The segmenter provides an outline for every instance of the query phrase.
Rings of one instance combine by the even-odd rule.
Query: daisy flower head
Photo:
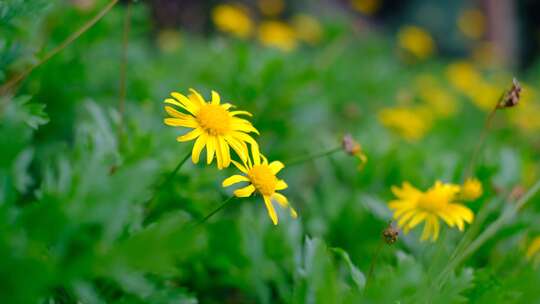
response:
[[[434,186],[424,192],[416,188],[407,182],[403,183],[401,188],[395,186],[391,188],[397,199],[393,200],[388,203],[389,208],[394,212],[393,218],[397,220],[398,225],[406,233],[424,221],[424,228],[421,237],[422,241],[430,239],[435,242],[438,238],[440,230],[440,218],[450,227],[456,226],[460,231],[463,231],[465,222],[471,223],[474,217],[473,213],[470,209],[455,201],[460,191],[459,185],[444,183],[437,181]]]
[[[248,151],[247,142],[258,150],[258,144],[248,133],[254,133],[259,134],[250,122],[237,116],[241,115],[252,116],[248,111],[231,111],[232,105],[228,103],[221,103],[220,95],[216,92],[212,90],[212,98],[210,102],[206,102],[202,96],[195,89],[190,89],[191,94],[187,96],[177,92],[170,93],[173,98],[164,99],[166,104],[172,105],[181,110],[180,111],[171,106],[166,105],[165,110],[171,117],[165,118],[164,123],[169,126],[193,129],[185,134],[177,137],[177,141],[182,142],[195,140],[191,156],[193,163],[198,164],[202,150],[206,147],[206,152],[207,164],[211,164],[215,156],[218,168],[221,169],[228,167],[231,162],[231,147],[243,162],[248,156]]]
[[[263,198],[268,214],[274,225],[278,225],[278,218],[272,202],[275,201],[283,208],[289,208],[290,213],[293,218],[297,218],[297,213],[289,204],[288,199],[282,194],[276,191],[287,189],[288,185],[284,181],[276,176],[278,172],[284,168],[284,164],[279,161],[268,162],[267,158],[260,154],[257,147],[253,146],[252,153],[253,159],[249,158],[241,164],[235,161],[232,161],[234,164],[243,174],[232,175],[223,181],[222,186],[227,187],[240,182],[248,182],[247,186],[238,189],[233,192],[236,197],[248,197],[255,193],[260,194]]]

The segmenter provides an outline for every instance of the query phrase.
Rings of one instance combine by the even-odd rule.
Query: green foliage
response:
[[[439,286],[436,280],[464,234],[446,227],[437,243],[420,243],[418,229],[400,237],[396,245],[382,245],[379,257],[374,259],[381,242],[381,233],[392,216],[385,203],[393,198],[390,187],[408,181],[423,190],[438,179],[459,184],[486,115],[466,97],[452,90],[445,77],[445,60],[438,59],[416,64],[405,64],[395,55],[394,45],[387,36],[352,33],[347,19],[334,18],[326,23],[327,37],[320,45],[285,53],[250,42],[214,35],[205,38],[182,32],[180,48],[167,53],[154,38],[150,10],[143,1],[133,5],[132,29],[129,43],[126,110],[122,117],[117,109],[124,6],[119,5],[71,46],[31,73],[14,93],[0,98],[0,303],[505,303],[522,303],[539,298],[540,275],[524,257],[525,238],[539,233],[538,204],[530,204]],[[268,158],[286,161],[339,146],[343,133],[352,133],[370,158],[365,168],[358,172],[356,159],[343,153],[284,168],[282,176],[290,186],[285,192],[299,214],[297,221],[281,210],[279,226],[272,226],[259,196],[235,201],[202,225],[194,226],[232,193],[220,183],[235,170],[186,163],[166,187],[159,187],[192,146],[174,141],[183,131],[163,126],[162,100],[172,91],[186,92],[192,86],[208,97],[212,88],[237,106],[254,114],[252,122],[263,135],[257,138]],[[18,73],[45,50],[54,48],[107,2],[101,0],[91,11],[81,11],[65,2],[7,0],[0,2],[0,84]],[[476,173],[485,186],[484,197],[468,206],[477,213],[485,204],[495,203],[477,228],[481,232],[503,209],[494,199],[517,185],[527,186],[538,177],[537,134],[517,129],[507,113],[497,116],[494,132],[489,136]],[[377,112],[404,96],[414,95],[405,105],[421,103],[413,87],[417,77],[429,74],[452,94],[452,103],[458,110],[453,116],[437,117],[430,131],[420,141],[407,141],[379,123]],[[366,277],[373,262],[373,277]],[[528,83],[537,83],[534,73]]]

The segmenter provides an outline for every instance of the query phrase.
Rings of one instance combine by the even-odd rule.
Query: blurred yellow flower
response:
[[[372,15],[378,11],[381,6],[382,2],[382,0],[350,0],[350,1],[352,8],[366,15]]]
[[[263,45],[277,48],[283,51],[290,51],[294,50],[297,46],[297,38],[294,29],[289,25],[283,22],[279,21],[265,21],[260,24],[259,29],[259,39]]]
[[[428,131],[431,126],[431,120],[427,112],[421,109],[420,109],[397,106],[399,107],[394,107],[382,109],[378,114],[378,118],[382,125],[392,130],[407,140],[414,141],[421,139]]]
[[[249,15],[247,10],[243,6],[239,5],[222,4],[215,7],[212,12],[212,19],[214,23],[219,30],[223,32],[229,33],[236,36],[240,38],[246,38],[251,35],[253,28],[253,23]]]
[[[450,228],[455,226],[461,231],[463,231],[465,222],[470,223],[473,221],[474,215],[470,209],[459,203],[454,202],[460,190],[458,185],[444,183],[437,181],[433,187],[423,192],[414,187],[407,182],[403,183],[401,188],[393,186],[392,191],[397,198],[388,203],[389,208],[394,212],[393,216],[397,221],[398,226],[403,229],[405,234],[422,222],[425,222],[423,231],[421,237],[422,242],[430,238],[433,242],[438,239],[440,228],[439,218],[443,220]]]
[[[285,181],[277,178],[277,173],[284,168],[283,162],[275,161],[269,163],[266,157],[259,153],[258,148],[253,148],[252,153],[253,159],[249,158],[241,164],[233,160],[233,164],[245,175],[234,175],[229,177],[223,181],[222,186],[227,187],[240,182],[247,182],[250,184],[234,191],[234,195],[238,197],[250,197],[255,191],[262,196],[266,206],[268,214],[274,225],[278,225],[278,216],[271,201],[276,201],[282,208],[289,208],[292,217],[297,219],[297,212],[289,205],[288,200],[285,196],[276,191],[283,190],[288,187]]]
[[[466,201],[473,201],[479,198],[483,193],[483,188],[481,183],[478,179],[474,178],[468,178],[463,184],[461,188],[461,192],[460,193],[462,198]]]
[[[476,69],[474,65],[469,62],[465,61],[458,61],[448,65],[446,69],[446,75],[450,83],[458,90],[462,92],[469,92],[475,89],[477,84],[483,81],[480,72]]]
[[[454,99],[454,96],[447,90],[437,83],[433,76],[425,75],[420,75],[416,80],[417,89],[419,98],[428,106],[433,113],[441,117],[449,117],[457,112],[457,104]]]
[[[478,69],[474,65],[469,62],[463,61],[459,61],[449,65],[446,70],[446,74],[449,81],[455,88],[466,96],[470,98],[473,103],[479,108],[486,111],[492,110],[501,96],[502,92],[501,87],[486,81]]]
[[[285,4],[284,0],[258,0],[257,4],[262,14],[270,17],[274,17],[280,14],[284,11],[285,5]]]
[[[485,17],[483,13],[478,9],[467,9],[462,12],[457,20],[457,24],[460,31],[467,37],[471,39],[480,39],[484,35],[485,31]]]
[[[157,44],[160,50],[166,53],[171,53],[180,49],[182,43],[180,31],[171,29],[167,29],[159,32],[157,39]]]
[[[533,134],[536,132],[540,131],[540,119],[537,118],[540,117],[540,102],[538,92],[532,87],[526,84],[522,84],[523,89],[519,106],[509,113],[510,119],[514,125],[515,125],[521,130],[525,132]]]
[[[479,108],[485,111],[491,111],[495,106],[503,93],[501,87],[490,83],[485,82],[481,82],[477,84],[475,89],[469,92],[466,92],[466,95],[470,97],[472,102]]]
[[[193,130],[177,138],[177,141],[181,142],[195,140],[192,152],[192,160],[196,165],[199,161],[201,151],[206,147],[207,164],[211,164],[216,154],[218,168],[221,169],[228,167],[231,161],[230,148],[232,148],[243,161],[249,156],[246,143],[249,143],[253,148],[258,149],[257,143],[248,133],[253,132],[259,134],[249,121],[235,116],[244,115],[252,116],[248,111],[228,111],[233,106],[228,103],[221,104],[219,93],[212,91],[212,100],[208,104],[201,95],[193,89],[190,89],[191,94],[187,97],[177,92],[170,93],[173,98],[166,98],[165,103],[173,105],[183,110],[183,112],[178,111],[172,107],[165,105],[165,110],[171,117],[164,119],[164,124],[175,127],[191,128]]]
[[[312,45],[317,44],[321,40],[323,33],[321,26],[318,20],[311,16],[303,14],[299,14],[294,16],[292,20],[292,25],[297,37],[301,40]]]
[[[425,59],[429,57],[434,53],[435,49],[435,44],[430,34],[426,31],[419,27],[415,26],[404,26],[399,30],[398,35],[398,45],[412,55],[418,59]]]
[[[540,264],[540,236],[536,236],[532,241],[528,247],[526,252],[526,256],[528,260],[533,261],[536,266]]]

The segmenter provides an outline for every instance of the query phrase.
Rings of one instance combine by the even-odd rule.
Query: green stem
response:
[[[380,242],[377,248],[374,256],[371,261],[369,270],[368,275],[366,281],[365,289],[367,289],[369,283],[372,279],[373,274],[377,260],[383,247],[385,243],[383,239],[381,238]]]
[[[131,1],[128,1],[126,5],[126,9],[124,17],[123,33],[122,44],[122,51],[120,69],[119,97],[119,111],[121,122],[123,119],[125,107],[126,91],[127,66],[128,60],[127,56],[129,41],[130,24],[131,16]]]
[[[189,159],[191,155],[191,151],[188,151],[188,152],[184,158],[178,163],[174,170],[170,173],[166,179],[156,190],[153,195],[147,203],[148,207],[146,209],[146,213],[149,214],[155,207],[157,194],[169,184],[173,179],[180,169],[188,159]]]
[[[499,217],[493,222],[468,246],[460,253],[450,260],[450,261],[440,275],[437,281],[439,288],[443,286],[448,275],[452,271],[468,257],[478,250],[483,244],[496,234],[500,229],[506,225],[511,218],[515,216],[520,209],[540,190],[540,180],[538,180],[515,204],[509,205],[507,207]]]
[[[215,209],[207,215],[202,219],[195,224],[194,227],[201,225],[205,223],[214,215],[224,208],[231,202],[233,201],[235,197],[234,196],[230,196],[225,200]]]
[[[0,88],[0,95],[7,94],[11,88],[24,79],[35,69],[40,66],[46,62],[61,51],[72,43],[88,30],[110,11],[119,0],[112,0],[97,14],[76,31],[68,37],[59,45],[50,51],[41,59],[35,64],[29,67],[19,74],[14,77],[2,86]]]
[[[291,166],[297,165],[308,161],[323,157],[328,156],[342,150],[342,146],[339,146],[325,151],[305,156],[291,160],[285,163],[285,165],[290,167]]]

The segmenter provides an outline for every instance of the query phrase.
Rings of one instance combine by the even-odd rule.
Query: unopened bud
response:
[[[399,235],[399,230],[394,227],[393,227],[391,221],[386,229],[384,230],[382,235],[385,242],[390,245],[395,243],[398,239]]]

